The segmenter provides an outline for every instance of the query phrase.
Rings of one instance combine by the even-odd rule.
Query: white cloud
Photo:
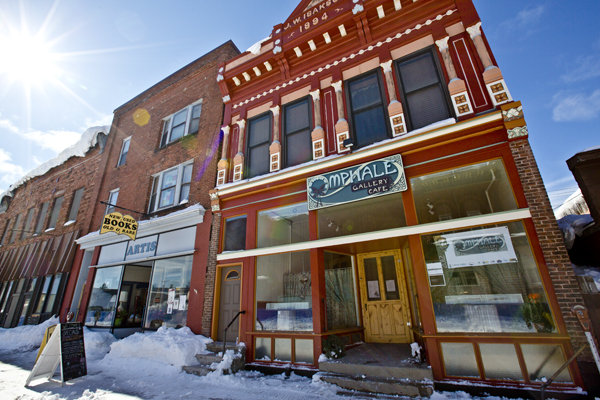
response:
[[[12,123],[13,122],[7,119],[0,119],[0,129],[5,129],[13,133],[19,133],[19,130],[17,126]]]
[[[57,153],[76,143],[82,135],[80,133],[71,131],[61,131],[51,130],[46,132],[40,131],[36,131],[24,133],[20,133],[21,136],[26,139],[34,142],[41,147],[49,149]]]
[[[5,149],[0,148],[0,193],[7,189],[10,185],[20,178],[26,174],[22,167],[13,163],[12,162],[11,154],[4,150]]]
[[[542,5],[538,5],[537,7],[525,9],[519,12],[516,17],[516,22],[520,25],[524,26],[525,25],[529,25],[538,22],[541,16],[545,11],[545,7]]]
[[[558,122],[575,121],[579,120],[584,121],[591,120],[597,117],[600,113],[600,88],[589,95],[582,93],[567,94],[563,92],[557,93],[553,98],[554,103],[555,105],[553,111],[553,120]]]
[[[575,66],[571,68],[568,73],[562,75],[561,78],[564,82],[569,83],[581,81],[593,78],[600,76],[600,54],[595,54],[585,57],[578,57],[575,61]]]
[[[106,114],[96,119],[86,118],[85,123],[85,127],[82,127],[83,131],[89,127],[98,126],[110,126],[112,123],[113,118],[114,114]]]

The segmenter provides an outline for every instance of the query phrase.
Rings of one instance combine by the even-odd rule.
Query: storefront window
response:
[[[501,160],[494,160],[486,162],[414,178],[410,180],[414,198],[417,215],[419,223],[427,223],[474,216],[504,211],[515,210],[517,207],[507,175]]]
[[[246,234],[246,224],[247,218],[244,214],[243,216],[229,218],[225,220],[224,235],[224,242],[223,251],[232,251],[245,250]]]
[[[56,274],[54,277],[51,289],[47,297],[46,304],[44,308],[44,313],[49,313],[53,312],[53,309],[54,305],[57,295],[61,280],[62,274]]]
[[[119,289],[123,266],[116,266],[114,267],[101,268],[96,271],[94,282],[87,312],[85,324],[88,326],[107,327],[112,327],[118,300],[117,297]]]
[[[355,281],[352,261],[352,257],[348,255],[329,252],[324,252],[325,266],[325,275],[327,306],[327,327],[329,331],[339,329],[349,328],[358,326],[357,319],[356,299],[355,290]]]
[[[259,257],[257,258],[256,279],[256,330],[297,331],[313,331],[312,308],[311,276],[310,267],[310,251],[299,252],[288,253]]]
[[[556,329],[536,263],[522,222],[514,222],[509,224],[474,228],[467,230],[439,233],[422,236],[422,241],[438,332],[506,332],[555,333]]]
[[[309,241],[309,234],[308,211],[307,203],[301,203],[263,211],[258,213],[257,248],[274,246]]]
[[[115,327],[141,327],[144,309],[146,305],[147,295],[151,272],[151,267],[128,265],[125,269],[120,289],[116,316],[114,324]]]
[[[406,226],[402,197],[402,193],[397,193],[373,198],[332,207],[325,208],[318,211],[318,218],[319,238],[321,239],[376,231],[397,228]]]
[[[180,257],[155,261],[148,303],[148,309],[145,321],[145,328],[156,329],[162,326],[179,328],[186,325],[193,256]]]
[[[45,276],[44,280],[41,292],[40,292],[38,301],[34,314],[41,314],[46,298],[52,278],[52,276]]]
[[[34,278],[29,281],[24,297],[20,316],[17,325],[20,326],[25,324],[25,319],[26,319],[34,289],[38,278]]]

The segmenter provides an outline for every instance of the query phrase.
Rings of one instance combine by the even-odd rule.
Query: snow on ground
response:
[[[54,380],[38,379],[25,389],[24,383],[34,365],[39,345],[46,327],[53,323],[55,319],[38,326],[27,326],[0,330],[0,391],[2,400],[73,400],[77,399],[94,400],[175,399],[225,399],[229,400],[268,399],[302,400],[325,399],[347,399],[348,395],[337,395],[337,387],[315,379],[305,378],[292,373],[288,377],[284,374],[267,376],[257,372],[244,371],[231,375],[221,375],[215,372],[205,377],[199,377],[181,372],[181,366],[188,363],[195,352],[203,352],[210,339],[194,334],[186,327],[178,330],[162,328],[155,332],[139,333],[118,341],[109,333],[84,330],[88,375],[80,379],[68,382],[61,388],[59,372],[54,376]],[[431,400],[470,400],[477,399],[463,392],[449,393],[434,393]],[[355,392],[352,397],[358,399],[373,398]],[[486,400],[503,400],[496,397],[487,397]]]

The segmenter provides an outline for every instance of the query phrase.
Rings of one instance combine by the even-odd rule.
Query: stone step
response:
[[[196,354],[196,358],[200,364],[209,365],[213,363],[218,363],[222,361],[222,357],[214,353],[211,353],[207,354]]]
[[[187,373],[199,376],[204,376],[208,375],[212,371],[209,366],[203,365],[197,365],[193,366],[184,366],[183,369]]]
[[[338,386],[345,389],[354,390],[362,392],[376,393],[414,397],[428,397],[432,395],[434,390],[433,385],[433,381],[427,380],[396,379],[371,376],[364,376],[360,375],[356,376],[329,372],[319,372],[317,375],[324,381]]]
[[[223,343],[221,342],[213,342],[206,345],[206,350],[217,354],[223,351]],[[233,342],[228,342],[226,346],[226,350],[234,350],[235,353],[239,353],[243,350],[245,353],[245,346],[238,346]]]
[[[398,366],[379,365],[375,362],[371,362],[363,364],[350,364],[339,362],[319,362],[319,370],[321,371],[354,376],[360,376],[364,375],[371,377],[415,380],[413,381],[433,380],[433,375],[430,368],[425,365],[413,364],[402,365],[401,361]]]

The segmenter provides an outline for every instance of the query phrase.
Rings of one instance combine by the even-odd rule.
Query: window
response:
[[[38,219],[36,226],[35,233],[37,234],[41,233],[43,229],[46,216],[49,206],[49,201],[43,203],[39,214]]]
[[[247,167],[247,177],[250,178],[260,175],[265,174],[269,172],[270,156],[269,149],[271,138],[271,117],[269,112],[250,120],[249,121],[248,137],[247,142],[248,144],[247,159],[246,163]]]
[[[59,287],[61,283],[62,274],[56,274],[53,279],[51,289],[47,296],[46,303],[44,307],[44,313],[50,313],[54,312],[54,305],[57,298]]]
[[[284,129],[285,165],[288,167],[304,163],[310,161],[312,157],[311,122],[311,112],[309,99],[308,97],[298,101],[284,106],[283,119]]]
[[[6,240],[10,233],[12,228],[11,227],[11,222],[13,222],[9,219],[6,224],[2,238],[2,242],[0,244],[3,245],[4,245]]]
[[[84,192],[84,188],[81,188],[76,190],[74,194],[70,212],[69,214],[68,221],[75,221],[77,217],[78,212],[82,197]]]
[[[339,329],[358,327],[357,309],[355,289],[356,285],[352,261],[352,257],[348,255],[324,251],[325,271],[326,298],[327,320],[327,327],[329,331]]]
[[[119,193],[119,189],[114,189],[116,190],[112,190],[109,194],[109,197],[107,203],[108,203],[105,215],[109,214],[115,211],[115,207],[117,203]]]
[[[267,247],[309,241],[309,217],[307,203],[301,203],[262,211],[258,213],[257,230],[257,248]]]
[[[247,219],[246,214],[242,216],[233,217],[225,220],[224,238],[224,242],[223,251],[228,251],[245,250],[246,236],[246,223]]]
[[[18,232],[18,230],[20,227],[22,216],[22,214],[18,214],[16,220],[16,221],[13,227],[11,236],[10,241],[9,243],[13,243],[15,240],[17,236]]]
[[[51,215],[49,224],[48,229],[54,229],[56,225],[63,200],[63,196],[61,196],[55,199]]]
[[[187,203],[189,199],[190,187],[193,167],[192,160],[162,172],[154,176],[149,207],[149,212],[157,211],[164,208]]]
[[[131,137],[127,137],[129,138],[124,139],[119,159],[117,167],[125,164],[129,148],[130,147]]]
[[[95,277],[85,320],[85,325],[90,326],[108,327],[112,326],[117,305],[117,296],[120,284],[123,266],[114,266],[116,267],[101,268],[97,270]]]
[[[33,207],[28,210],[28,211],[25,223],[21,236],[21,240],[25,239],[26,237],[31,235],[32,231],[31,233],[30,231],[34,210],[36,209]]]
[[[350,110],[355,146],[360,147],[389,138],[387,111],[384,101],[385,97],[382,91],[382,86],[381,77],[379,71],[373,71],[373,72],[363,75],[347,82],[348,103]]]
[[[402,102],[411,131],[451,117],[449,109],[444,80],[437,62],[431,49],[398,60],[396,64],[401,92]]]
[[[200,100],[191,105],[164,119],[163,129],[160,147],[164,147],[169,143],[174,141],[186,135],[198,132],[199,128],[199,121],[201,113],[202,104],[202,100]]]

